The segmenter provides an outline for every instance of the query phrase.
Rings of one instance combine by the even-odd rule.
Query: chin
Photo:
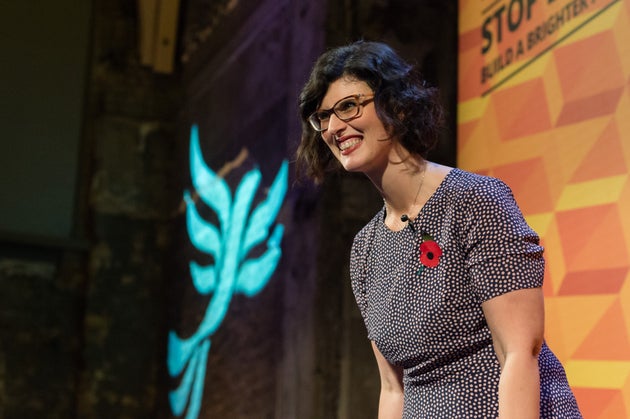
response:
[[[339,155],[338,160],[345,171],[350,172],[363,172],[366,167],[365,162],[353,155],[351,158],[344,156]]]
[[[358,167],[355,166],[357,165],[342,165],[342,166],[346,172],[356,173],[359,172],[364,172]]]

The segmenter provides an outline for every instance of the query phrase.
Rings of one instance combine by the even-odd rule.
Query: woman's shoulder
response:
[[[384,219],[385,207],[383,206],[373,217],[370,221],[363,226],[356,234],[354,238],[354,242],[353,246],[357,246],[357,242],[362,242],[368,240],[373,237],[377,228],[382,224]]]
[[[483,196],[493,196],[506,194],[512,195],[510,187],[503,181],[495,177],[471,172],[454,167],[445,179],[444,185],[445,193],[458,199],[473,198],[477,199]]]

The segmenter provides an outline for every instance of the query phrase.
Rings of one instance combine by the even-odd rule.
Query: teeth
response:
[[[341,151],[343,151],[361,142],[361,139],[357,138],[353,138],[345,141],[339,144],[339,146],[338,146]]]

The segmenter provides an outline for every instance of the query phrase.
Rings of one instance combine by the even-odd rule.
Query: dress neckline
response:
[[[423,213],[430,204],[438,198],[436,198],[442,191],[450,181],[450,178],[456,173],[460,172],[461,170],[457,168],[452,168],[444,177],[436,189],[431,195],[413,219],[413,220],[409,222],[400,230],[392,230],[385,224],[385,220],[387,213],[385,203],[379,212],[378,223],[387,233],[394,234],[401,233],[411,228],[411,224],[415,229],[420,224],[420,220]]]

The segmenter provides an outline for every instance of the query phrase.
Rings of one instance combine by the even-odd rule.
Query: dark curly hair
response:
[[[444,112],[439,100],[439,94],[436,88],[426,86],[419,72],[411,65],[405,61],[389,46],[378,42],[359,41],[354,43],[329,50],[319,57],[299,97],[299,107],[302,124],[302,132],[301,141],[296,152],[296,166],[298,178],[309,177],[318,183],[323,180],[325,173],[341,166],[321,138],[321,133],[314,130],[308,122],[308,118],[320,105],[331,83],[343,77],[350,77],[366,82],[373,91],[376,112],[390,136],[400,142],[409,152],[426,158],[427,154],[436,145],[444,120]]]

